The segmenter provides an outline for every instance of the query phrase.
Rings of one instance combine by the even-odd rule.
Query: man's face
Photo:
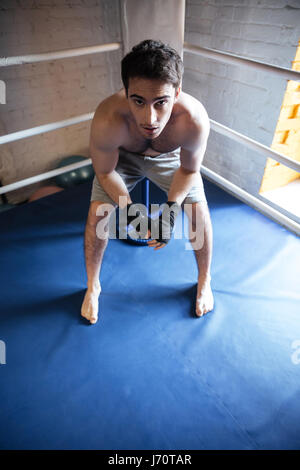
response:
[[[163,130],[170,118],[174,104],[179,94],[180,88],[176,91],[173,85],[168,83],[157,80],[135,77],[129,79],[128,94],[128,101],[131,112],[134,118],[139,131],[146,139],[155,139]]]

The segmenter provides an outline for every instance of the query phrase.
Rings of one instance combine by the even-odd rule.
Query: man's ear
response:
[[[176,89],[175,94],[175,100],[177,100],[180,94],[181,90],[181,85]]]

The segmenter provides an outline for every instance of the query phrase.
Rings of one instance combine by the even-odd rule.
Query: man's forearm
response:
[[[174,174],[173,178],[168,194],[168,201],[176,201],[180,206],[190,190],[196,183],[198,172],[193,172],[186,170],[181,167],[179,167]]]
[[[102,187],[105,191],[118,206],[120,204],[120,208],[125,208],[126,204],[130,204],[132,201],[126,186],[121,176],[115,170],[110,173],[97,175],[98,180]],[[118,198],[123,197],[120,199]]]

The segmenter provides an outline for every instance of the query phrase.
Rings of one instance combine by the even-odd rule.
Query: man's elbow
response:
[[[102,179],[103,180],[110,178],[113,173],[114,170],[105,171],[101,170],[96,172],[98,180],[99,180],[99,183]]]
[[[198,173],[200,169],[200,165],[199,167],[194,165],[193,167],[188,168],[181,165],[180,168],[181,172],[186,176],[192,176]]]

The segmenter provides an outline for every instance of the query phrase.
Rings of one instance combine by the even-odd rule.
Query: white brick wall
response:
[[[300,34],[300,0],[187,0],[186,7],[185,41],[189,43],[242,55],[249,58],[289,68],[295,56]],[[211,118],[267,145],[271,145],[287,82],[269,74],[202,58],[186,52],[184,56],[185,69],[184,90],[197,97],[205,106]],[[204,161],[205,165],[251,193],[257,195],[263,174],[265,162],[257,153],[249,150],[237,143],[212,131]]]
[[[0,135],[5,134],[47,123],[94,111],[100,101],[121,87],[120,70],[121,51],[114,51],[106,53],[53,61],[0,68],[0,79],[6,82],[6,105],[0,104]],[[121,41],[119,0],[0,0],[0,56],[10,56],[44,52]],[[0,179],[4,185],[54,168],[62,157],[73,154],[88,156],[88,145],[90,122],[88,122],[0,146]],[[24,201],[40,184],[27,187],[7,194],[9,201],[15,203]]]

